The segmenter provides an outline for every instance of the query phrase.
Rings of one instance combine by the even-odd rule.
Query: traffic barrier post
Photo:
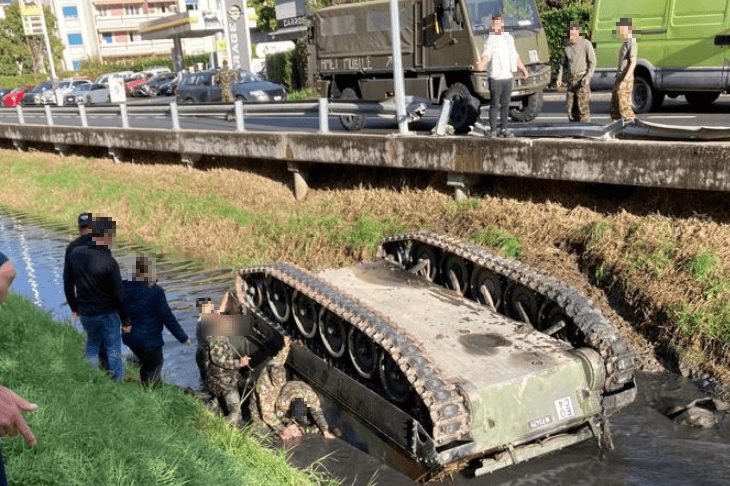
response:
[[[329,133],[329,113],[328,98],[319,98],[319,133]]]
[[[234,101],[235,112],[236,128],[236,132],[240,133],[245,131],[244,119],[243,108],[243,104],[242,100],[238,99]]]

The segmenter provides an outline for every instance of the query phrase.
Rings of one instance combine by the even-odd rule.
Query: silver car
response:
[[[110,99],[108,86],[96,83],[92,84],[89,83],[78,86],[71,94],[65,96],[64,100],[65,104],[85,104],[85,105],[109,103]]]

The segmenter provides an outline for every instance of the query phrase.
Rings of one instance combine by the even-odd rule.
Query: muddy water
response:
[[[730,418],[710,430],[698,430],[676,425],[659,412],[672,404],[683,404],[703,395],[688,381],[674,374],[664,373],[639,375],[639,399],[611,420],[615,451],[602,455],[594,443],[587,443],[481,478],[456,477],[446,482],[460,485],[605,484],[649,485],[730,485]],[[0,250],[10,257],[19,272],[13,290],[50,312],[56,320],[70,320],[70,312],[65,303],[62,286],[62,266],[64,247],[72,237],[65,228],[41,225],[20,215],[0,214]],[[225,270],[207,271],[194,262],[157,255],[159,281],[166,291],[170,305],[188,334],[194,336],[196,316],[194,306],[195,298],[206,296],[217,297],[232,284],[231,273]],[[365,484],[373,478],[379,484],[411,484],[401,473],[343,442],[313,438],[294,448],[291,460],[295,465],[308,466],[326,455],[321,467],[349,484]],[[165,332],[165,380],[183,386],[197,388],[197,371],[194,361],[194,348],[185,348]],[[113,250],[127,276],[135,255],[149,249],[120,243]],[[353,442],[362,450],[378,451],[386,461],[394,455],[382,452],[382,444],[374,444],[371,437],[369,442]]]

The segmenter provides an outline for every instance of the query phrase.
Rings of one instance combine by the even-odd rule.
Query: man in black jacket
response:
[[[67,245],[65,252],[64,267],[64,286],[67,286],[66,279],[68,274],[67,269],[69,256],[75,248],[87,246],[92,243],[91,231],[92,213],[86,212],[80,213],[77,220],[78,224],[79,236]],[[99,355],[100,367],[104,369],[108,369],[108,363],[105,346],[102,341],[99,351]],[[72,312],[71,318],[74,323],[78,317],[77,312]]]
[[[113,220],[107,217],[97,217],[92,222],[91,243],[86,246],[76,247],[69,255],[64,278],[64,291],[71,310],[79,315],[83,327],[87,334],[87,341],[85,351],[86,357],[93,365],[98,365],[99,348],[102,342],[107,350],[108,368],[115,380],[122,380],[124,376],[121,354],[121,325],[128,325],[128,319],[124,304],[123,284],[118,263],[113,257],[109,248],[115,235],[116,226]]]

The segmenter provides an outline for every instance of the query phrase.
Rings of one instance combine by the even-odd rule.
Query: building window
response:
[[[80,69],[82,60],[73,60],[72,63],[72,70],[77,71]]]
[[[129,42],[137,42],[141,41],[141,37],[139,33],[137,32],[129,32],[128,34],[129,38]]]
[[[198,10],[198,0],[186,0],[186,10],[190,11],[193,10]]]
[[[71,5],[67,6],[63,6],[62,10],[64,18],[70,19],[77,18],[78,18],[78,10],[76,6],[74,5]]]
[[[67,35],[68,43],[69,46],[78,46],[83,45],[82,33],[71,33]]]
[[[105,6],[97,6],[96,9],[97,16],[102,17],[110,16],[109,15],[109,9]]]
[[[127,4],[129,5],[125,5],[125,14],[128,15],[139,15],[140,13],[140,9],[139,5],[135,4]]]
[[[112,44],[113,42],[113,34],[109,32],[106,32],[102,33],[102,40],[103,44]]]

